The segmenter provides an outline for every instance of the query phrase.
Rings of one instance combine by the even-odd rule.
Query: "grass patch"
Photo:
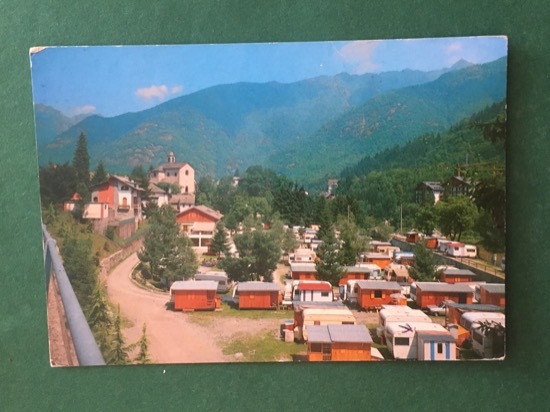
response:
[[[273,332],[267,332],[259,336],[249,336],[247,335],[238,337],[229,342],[223,349],[223,353],[226,355],[242,354],[241,360],[245,362],[261,362],[284,361],[292,361],[294,355],[305,352],[307,349],[304,344],[289,343],[281,341]]]
[[[240,310],[232,307],[226,303],[222,301],[221,311],[198,311],[190,313],[190,319],[201,321],[201,319],[216,318],[233,318],[256,319],[278,319],[282,320],[287,319],[292,319],[294,315],[292,310],[256,310],[246,309]]]

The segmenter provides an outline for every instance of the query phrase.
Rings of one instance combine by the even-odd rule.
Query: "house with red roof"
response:
[[[176,222],[178,223],[181,232],[186,234],[189,239],[193,242],[195,250],[199,252],[206,253],[208,250],[216,229],[216,224],[223,216],[220,212],[203,205],[198,205],[186,209],[176,216]]]

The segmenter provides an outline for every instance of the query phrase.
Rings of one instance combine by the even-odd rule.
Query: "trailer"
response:
[[[307,326],[320,325],[356,325],[356,319],[352,312],[347,307],[343,306],[338,308],[316,308],[312,307],[303,309],[300,314],[296,316],[299,312],[295,312],[295,323],[296,325],[294,329],[295,338],[299,341],[308,341],[307,330]]]
[[[387,325],[394,322],[418,322],[433,323],[430,317],[420,310],[414,310],[406,306],[395,306],[391,309],[387,308],[380,310],[379,315],[379,324],[376,331],[377,335],[380,339],[384,339],[384,333]]]
[[[421,359],[426,359],[424,352],[426,339],[422,337],[424,332],[437,332],[431,334],[432,338],[429,342],[429,346],[441,344],[441,350],[448,356],[448,360],[456,359],[456,351],[454,341],[449,331],[439,324],[424,322],[405,322],[392,322],[387,325],[385,329],[385,338],[388,349],[392,354],[395,359],[419,359],[419,352],[422,352]],[[439,360],[435,358],[431,360]],[[419,333],[421,337],[419,340]]]
[[[505,319],[495,321],[486,321],[488,326],[492,329],[492,333],[488,328],[483,327],[478,323],[472,326],[470,334],[471,335],[472,347],[473,351],[483,358],[489,358],[500,357],[504,355],[505,335]]]
[[[211,271],[204,273],[198,273],[194,276],[195,281],[214,281],[218,282],[217,293],[227,293],[230,288],[230,282],[226,273],[224,272],[217,272]]]
[[[447,245],[446,251],[447,255],[454,257],[463,257],[476,258],[478,253],[476,246],[462,243],[458,242],[452,242]]]

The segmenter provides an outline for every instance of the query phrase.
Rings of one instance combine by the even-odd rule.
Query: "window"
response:
[[[189,171],[187,170],[185,170],[185,175],[188,176],[189,175]]]
[[[325,361],[330,361],[331,359],[331,345],[329,344],[324,344],[322,345],[323,359]]]
[[[329,296],[329,292],[321,292],[321,296],[323,297],[327,297]]]
[[[97,197],[93,197],[93,202],[98,202],[98,197],[96,196]]]
[[[351,321],[344,321],[343,320],[342,325],[355,325],[355,322]]]
[[[374,293],[374,297],[377,298],[382,298],[383,296],[382,291],[380,290],[375,290]]]
[[[438,343],[437,346],[437,352],[438,354],[442,354],[443,352],[443,345],[442,343]]]
[[[126,191],[130,190],[129,189],[129,186],[125,185],[122,185],[121,188],[121,190]]]
[[[314,321],[314,325],[320,325],[320,321]]]
[[[321,353],[322,351],[322,344],[318,343],[312,343],[310,346],[310,351],[313,352]]]
[[[480,333],[478,329],[477,329],[473,331],[472,339],[479,344],[483,345],[483,341],[484,337],[483,334]]]
[[[394,345],[397,346],[409,346],[409,338],[397,337],[395,338],[394,339]]]

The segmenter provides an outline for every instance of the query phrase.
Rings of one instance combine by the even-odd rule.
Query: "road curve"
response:
[[[132,322],[132,326],[123,330],[124,337],[127,344],[137,342],[141,336],[143,324],[146,323],[149,342],[149,355],[154,363],[193,363],[228,362],[229,360],[216,345],[211,336],[200,326],[189,322],[184,313],[167,310],[165,305],[169,300],[169,295],[146,290],[139,287],[132,282],[129,277],[132,269],[139,261],[137,254],[133,254],[118,265],[107,277],[107,293],[110,301],[116,305],[120,305],[120,309],[123,316]]]

